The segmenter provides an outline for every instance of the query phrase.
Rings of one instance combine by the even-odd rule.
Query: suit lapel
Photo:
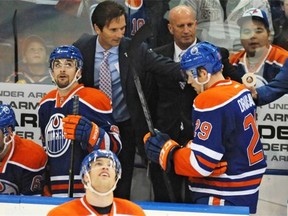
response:
[[[175,53],[174,43],[170,43],[168,47],[167,48],[167,53],[163,55],[169,57],[172,59],[174,58],[174,51]]]
[[[126,84],[129,73],[129,57],[131,61],[132,56],[126,57],[128,56],[127,54],[128,46],[129,44],[127,39],[123,38],[119,46],[119,61],[120,75],[122,87],[124,92],[126,92]]]
[[[94,75],[95,71],[94,64],[95,59],[96,45],[97,36],[95,36],[89,41],[88,45],[89,55],[87,56],[88,58],[88,63],[89,67],[88,69],[90,73],[89,74],[88,79],[92,81],[93,83],[91,83],[93,87],[94,86]]]

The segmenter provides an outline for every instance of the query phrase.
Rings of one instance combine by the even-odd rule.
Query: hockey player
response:
[[[83,64],[83,58],[78,48],[71,46],[61,46],[54,49],[50,56],[50,62],[51,76],[53,81],[56,85],[57,89],[51,91],[41,99],[39,107],[39,122],[43,139],[43,144],[48,154],[49,160],[49,164],[50,181],[52,196],[67,196],[69,179],[70,160],[74,160],[74,196],[79,197],[83,195],[84,191],[79,174],[81,162],[86,155],[93,150],[101,148],[111,150],[117,154],[121,149],[121,142],[119,136],[118,129],[114,124],[112,113],[111,101],[105,94],[98,90],[85,87],[77,82],[81,77],[81,71]],[[79,115],[72,115],[73,95],[79,95]],[[71,140],[76,140],[74,157],[71,159]]]
[[[106,150],[96,150],[87,155],[82,162],[80,176],[86,189],[86,193],[84,197],[70,201],[52,209],[48,214],[48,216],[69,215],[79,215],[83,216],[88,215],[135,215],[140,216],[145,215],[144,211],[137,205],[127,200],[120,198],[114,198],[113,192],[115,189],[118,181],[121,177],[121,165],[117,157],[113,152]]]
[[[14,111],[12,109],[9,105],[1,104],[0,107],[0,194],[5,195],[42,195],[45,166],[47,162],[47,155],[41,146],[31,140],[24,139],[14,134],[16,122]]]
[[[263,175],[266,169],[266,164],[258,130],[254,118],[256,107],[249,90],[239,83],[223,77],[222,72],[223,67],[221,61],[221,56],[218,49],[213,45],[207,42],[200,42],[188,49],[183,56],[181,62],[181,68],[189,73],[188,83],[191,84],[198,94],[193,103],[192,116],[192,120],[194,128],[194,138],[184,147],[180,148],[180,145],[171,139],[168,135],[157,131],[156,136],[151,136],[149,132],[144,138],[146,154],[149,159],[160,164],[166,172],[173,168],[177,174],[189,177],[189,189],[191,193],[192,202],[198,204],[221,205],[249,206],[251,213],[256,213],[259,186]]]

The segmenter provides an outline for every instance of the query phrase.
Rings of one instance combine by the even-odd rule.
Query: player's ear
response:
[[[87,175],[89,174],[86,173],[83,177],[83,181],[86,183],[90,182],[89,181],[89,179]]]
[[[82,69],[78,68],[80,69],[77,69],[76,74],[76,79],[79,80],[82,76]]]
[[[208,73],[205,68],[199,68],[198,71],[198,75],[199,77],[204,76],[208,76]]]
[[[82,69],[79,69],[79,71],[77,77],[78,78],[82,76]]]
[[[8,131],[9,133],[13,133],[13,128],[12,127],[8,127]]]

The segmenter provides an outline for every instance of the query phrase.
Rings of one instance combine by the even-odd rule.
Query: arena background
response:
[[[33,139],[40,144],[40,132],[38,126],[37,105],[41,97],[53,87],[53,85],[44,85],[12,84],[4,83],[5,77],[14,72],[15,62],[15,35],[13,31],[13,17],[16,13],[16,22],[19,62],[21,61],[21,44],[25,37],[36,34],[44,38],[49,49],[52,50],[55,46],[72,43],[84,33],[92,33],[89,18],[91,9],[96,0],[89,0],[85,1],[75,0],[0,0],[0,83],[0,102],[10,104],[15,109],[19,126],[15,129],[20,136]],[[287,215],[287,210],[288,190],[287,186],[288,178],[288,134],[287,129],[288,108],[287,95],[278,100],[258,109],[258,124],[263,144],[268,165],[268,169],[263,179],[260,190],[260,197],[257,215]],[[132,200],[137,201],[151,201],[153,198],[152,188],[146,170],[142,165],[138,157],[136,157],[135,164],[135,169],[132,188]],[[129,17],[129,23],[127,31],[127,36],[132,36],[145,22],[145,12],[149,10],[126,6]],[[166,42],[163,38],[169,40],[169,38],[163,37],[160,33],[155,31],[155,35],[164,40],[158,41],[155,36],[147,41],[152,47]],[[152,5],[160,5],[158,13],[155,16],[162,18],[166,12],[161,0],[154,0]],[[165,23],[165,20],[160,19],[161,23]],[[125,5],[125,1],[118,0]],[[144,3],[139,5],[144,8]],[[165,29],[160,32],[165,34]],[[277,11],[277,7],[271,8]]]

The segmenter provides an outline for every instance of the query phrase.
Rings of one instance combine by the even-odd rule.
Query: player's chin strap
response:
[[[195,78],[196,83],[199,85],[200,85],[201,89],[201,93],[202,92],[206,89],[204,89],[204,85],[208,83],[210,81],[211,75],[212,74],[208,73],[208,77],[206,81],[202,82],[202,83],[198,81],[198,78]]]
[[[57,89],[64,90],[65,90],[69,88],[74,84],[72,83],[78,82],[79,78],[80,80],[82,76],[81,74],[79,74],[80,71],[80,69],[78,69],[74,76],[73,80],[72,80],[68,86],[62,88],[57,85],[57,83],[52,75],[52,72],[50,68],[49,72],[52,79],[52,82],[59,88]],[[78,76],[77,76],[78,74],[80,75]]]
[[[91,181],[89,173],[88,175],[88,179],[89,181],[85,184],[84,185],[85,189],[89,189],[89,190],[97,195],[101,196],[105,196],[109,194],[115,190],[118,182],[118,180],[121,179],[117,177],[117,178],[114,185],[111,189],[106,192],[99,192],[94,189],[91,184]]]
[[[5,133],[4,136],[3,140],[4,144],[4,148],[3,149],[0,153],[0,157],[2,158],[2,152],[4,156],[6,154],[6,150],[7,150],[9,144],[13,142],[14,142],[14,138],[15,134],[13,133],[10,135]]]

